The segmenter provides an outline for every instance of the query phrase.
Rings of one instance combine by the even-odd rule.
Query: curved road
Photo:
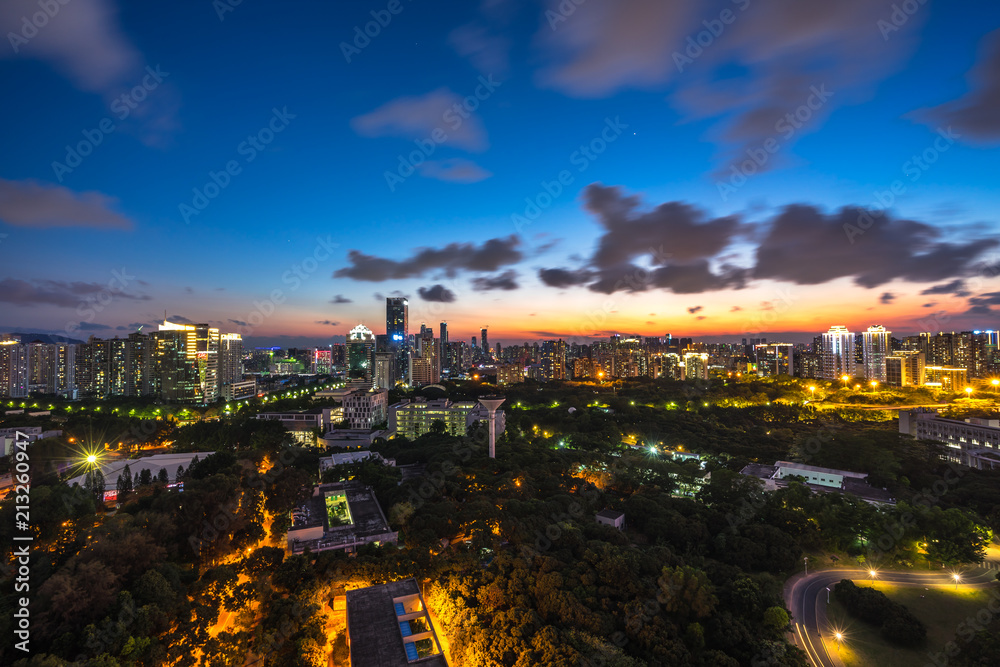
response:
[[[793,642],[807,653],[810,663],[815,667],[843,667],[843,663],[837,655],[835,650],[831,653],[824,638],[831,638],[826,616],[827,598],[827,587],[831,588],[842,579],[851,579],[857,582],[868,579],[868,569],[838,569],[819,570],[808,575],[797,575],[786,582],[784,589],[784,598],[793,619]],[[878,575],[878,581],[902,585],[920,586],[937,585],[955,585],[951,572],[881,571]],[[995,572],[982,568],[974,568],[963,574],[961,586],[981,588],[996,582]]]

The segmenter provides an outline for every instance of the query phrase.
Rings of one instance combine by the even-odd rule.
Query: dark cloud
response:
[[[333,321],[327,320],[323,320],[321,321],[317,321],[314,323],[318,324],[332,326],[339,326],[340,322]]]
[[[604,269],[596,274],[596,280],[587,286],[592,291],[608,294],[620,291],[633,292],[641,292],[651,289],[663,289],[679,294],[694,294],[725,289],[743,289],[748,279],[747,270],[736,267],[722,267],[722,272],[717,274],[712,271],[707,260],[688,264],[677,264],[649,270],[638,266],[629,264]]]
[[[381,293],[377,292],[372,295],[373,296],[375,300],[380,302],[384,301],[386,297]]]
[[[9,303],[21,306],[32,306],[44,304],[66,307],[74,307],[94,301],[102,294],[109,295],[114,299],[140,300],[145,301],[152,298],[145,295],[135,295],[115,290],[107,284],[45,280],[32,280],[28,281],[14,278],[0,279],[0,302]]]
[[[729,312],[739,312],[743,310],[743,308],[739,306],[733,306],[730,310]]]
[[[168,316],[167,321],[180,324],[195,324],[195,322],[185,317],[178,315],[173,315],[169,317]]]
[[[110,326],[98,323],[80,322],[75,324],[78,330],[89,331],[94,331],[109,330],[113,328]]]
[[[957,279],[948,283],[933,286],[920,292],[921,295],[930,295],[953,294],[958,297],[966,297],[970,295],[965,286],[965,281],[961,279]]]
[[[993,317],[1000,314],[1000,311],[993,310],[991,306],[1000,306],[1000,292],[991,292],[975,297],[971,297],[969,300],[970,309],[966,312],[967,315],[986,316]]]
[[[881,304],[887,305],[891,303],[897,299],[897,295],[889,292],[885,292],[880,295],[879,300]]]
[[[30,180],[13,181],[0,178],[0,220],[14,226],[44,229],[56,227],[81,227],[103,229],[129,230],[134,226],[131,220],[114,210],[119,200],[96,191],[76,192],[62,186]]]
[[[505,266],[515,264],[524,257],[518,249],[520,238],[514,235],[505,238],[491,239],[479,246],[468,243],[452,243],[440,249],[423,248],[407,259],[395,260],[376,257],[354,250],[349,251],[348,258],[351,266],[337,270],[333,275],[334,278],[349,278],[362,281],[379,282],[419,277],[432,270],[443,270],[448,276],[453,276],[460,270],[479,272],[494,272]]]
[[[670,261],[684,263],[715,256],[727,247],[739,230],[738,219],[734,216],[709,220],[701,210],[681,202],[667,202],[647,212],[639,211],[640,199],[633,195],[625,195],[620,187],[606,187],[598,182],[586,187],[583,194],[585,208],[595,216],[604,230],[591,261],[596,268],[614,267],[639,257],[650,256],[653,263],[662,265]]]
[[[494,276],[487,276],[475,278],[472,282],[474,291],[485,291],[500,290],[509,291],[518,289],[519,285],[517,282],[518,274],[513,270],[509,270]]]
[[[708,318],[705,316],[698,316],[696,319],[696,320],[703,320]]]
[[[923,308],[931,308],[937,306],[937,302],[930,302],[922,305]]]
[[[695,314],[703,310],[704,308],[705,307],[698,305],[700,306],[688,307],[686,311],[690,314]]]
[[[619,189],[593,184],[584,191],[586,208],[595,214],[604,231],[592,256],[576,267],[542,268],[538,278],[549,287],[565,288],[581,284],[598,293],[638,292],[661,288],[681,295],[745,287],[752,279],[781,281],[805,285],[820,284],[848,277],[861,287],[872,288],[897,280],[919,283],[949,280],[961,296],[960,277],[974,275],[995,276],[1000,268],[976,263],[980,255],[999,246],[998,238],[973,231],[893,218],[890,212],[877,214],[849,206],[830,214],[808,204],[794,204],[750,225],[733,216],[711,219],[691,205],[675,202],[661,205],[648,212],[637,211],[638,198],[623,195]],[[730,262],[736,257],[725,252],[729,245],[742,239],[753,239],[757,244],[753,267],[742,267]]]
[[[339,294],[329,301],[332,304],[345,304],[352,303],[352,300]]]
[[[711,219],[698,209],[682,202],[668,202],[648,211],[639,211],[639,197],[625,195],[619,187],[607,187],[595,182],[585,189],[583,195],[586,209],[594,215],[604,231],[592,256],[578,269],[544,269],[538,274],[545,284],[558,287],[587,284],[590,290],[602,293],[622,291],[637,292],[658,288],[685,294],[728,288],[742,288],[747,278],[746,269],[723,264],[717,273],[711,269],[709,260],[723,251],[741,232],[740,222],[734,216]]]
[[[943,124],[953,126],[959,134],[967,134],[976,139],[990,141],[1000,140],[1000,29],[989,34],[984,40],[979,60],[967,77],[969,82],[969,92],[962,98],[928,110],[919,111],[914,114],[916,118],[935,126]]]
[[[819,284],[840,278],[850,277],[860,286],[870,288],[898,279],[913,282],[931,282],[949,279],[968,274],[976,257],[998,245],[995,238],[974,238],[962,243],[944,240],[942,229],[921,222],[893,218],[888,213],[875,217],[864,209],[846,208],[829,215],[810,205],[796,204],[785,208],[772,222],[756,253],[755,278],[779,280],[801,284]]]
[[[227,319],[228,323],[231,323],[236,325],[245,327],[250,325],[245,322],[241,320],[233,319]]]
[[[184,290],[186,294],[194,294],[194,289],[191,287],[185,287]]]
[[[539,270],[539,277],[542,282],[550,287],[563,288],[573,286],[587,284],[593,277],[593,273],[586,270],[573,270],[562,268],[553,268]]]
[[[420,287],[417,292],[424,301],[433,302],[443,302],[447,303],[454,302],[456,298],[455,294],[439,283],[429,288]]]

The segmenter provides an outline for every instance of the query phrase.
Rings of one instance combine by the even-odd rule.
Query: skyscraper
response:
[[[482,357],[484,361],[488,361],[490,357],[490,349],[488,339],[488,328],[481,328],[481,341]]]
[[[370,383],[374,382],[374,363],[375,337],[372,331],[363,325],[359,324],[348,333],[347,340],[347,362],[348,378],[354,380],[363,379]]]
[[[220,335],[218,358],[218,379],[220,390],[223,386],[241,382],[243,378],[243,353],[242,336],[238,333],[229,333]]]
[[[390,297],[386,299],[386,332],[389,337],[390,344],[403,346],[406,342],[408,333],[408,303],[407,299],[400,297]]]
[[[822,367],[823,379],[832,380],[838,380],[843,376],[855,377],[855,369],[854,334],[843,325],[834,325],[823,336]]]
[[[886,383],[886,358],[892,354],[891,347],[891,332],[880,325],[874,325],[862,334],[862,360],[866,380]]]
[[[441,322],[439,326],[439,347],[441,356],[440,361],[440,367],[442,372],[446,371],[450,371],[451,365],[451,361],[449,353],[447,322]]]

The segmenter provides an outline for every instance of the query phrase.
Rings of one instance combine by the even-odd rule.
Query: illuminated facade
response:
[[[347,351],[347,374],[349,379],[356,380],[365,380],[370,386],[373,382],[375,338],[373,332],[363,325],[359,324],[349,332],[346,343]]]
[[[754,350],[757,368],[757,376],[766,377],[782,375],[792,375],[794,371],[794,345],[782,343],[767,343],[754,345]]]
[[[868,330],[862,333],[862,361],[864,368],[864,376],[866,380],[886,383],[886,358],[891,355],[891,332],[880,325],[868,327]]]
[[[855,338],[853,333],[845,327],[837,325],[832,327],[822,335],[822,379],[837,381],[844,376],[855,377]]]

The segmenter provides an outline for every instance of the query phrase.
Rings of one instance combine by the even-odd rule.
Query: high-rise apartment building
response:
[[[218,374],[219,394],[221,395],[225,386],[242,382],[244,370],[243,365],[243,346],[242,335],[238,333],[228,333],[219,335],[218,362]],[[329,353],[327,349],[327,369],[329,366]],[[314,366],[313,371],[320,372]],[[317,349],[317,353],[322,351]]]
[[[795,367],[795,360],[794,345],[789,343],[766,343],[753,345],[753,350],[758,376],[763,377],[782,375],[793,375]]]
[[[855,334],[843,326],[835,325],[822,335],[822,378],[829,380],[838,380],[845,375],[851,377],[855,377]]]
[[[892,354],[891,337],[891,332],[881,325],[875,325],[868,328],[868,330],[862,333],[862,363],[864,367],[865,380],[871,381],[886,382],[886,358]]]

